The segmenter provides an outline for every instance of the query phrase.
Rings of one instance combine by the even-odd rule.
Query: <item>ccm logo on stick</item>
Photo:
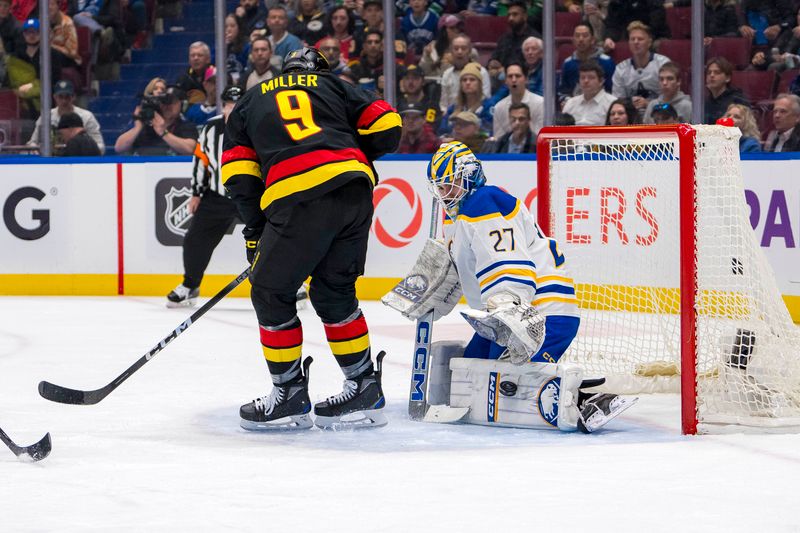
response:
[[[429,322],[420,320],[417,325],[416,339],[415,340],[417,346],[415,351],[413,363],[413,371],[414,389],[411,394],[411,401],[422,401],[425,399],[426,375],[428,351],[430,326]]]
[[[36,240],[45,236],[50,231],[50,211],[47,209],[33,209],[31,212],[31,217],[37,224],[34,228],[27,228],[22,226],[16,217],[17,208],[22,201],[29,199],[33,199],[40,202],[46,196],[44,192],[37,188],[28,186],[17,189],[10,194],[3,206],[3,219],[6,226],[12,235],[23,240]]]

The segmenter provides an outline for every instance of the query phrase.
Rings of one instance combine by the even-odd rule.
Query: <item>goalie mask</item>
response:
[[[442,144],[433,156],[429,164],[427,174],[430,190],[452,219],[456,216],[463,201],[476,189],[485,183],[482,167],[480,162],[466,145],[456,140]]]

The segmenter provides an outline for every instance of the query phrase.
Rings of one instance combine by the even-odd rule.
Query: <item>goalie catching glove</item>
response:
[[[413,322],[433,310],[435,320],[450,313],[460,299],[462,294],[458,274],[443,243],[432,239],[428,239],[420,255],[408,275],[381,299],[384,304],[398,311]]]
[[[515,295],[509,292],[501,292],[488,298],[486,311],[470,309],[460,313],[480,336],[506,347],[507,351],[502,358],[506,358],[514,364],[522,364],[530,361],[531,357],[536,354],[543,345],[545,334],[545,318],[535,308],[523,302]]]

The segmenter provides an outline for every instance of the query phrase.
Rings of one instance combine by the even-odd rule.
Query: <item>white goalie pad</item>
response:
[[[529,362],[531,357],[540,349],[544,341],[545,331],[545,319],[534,307],[522,302],[514,295],[506,292],[491,296],[488,302],[487,311],[470,309],[460,313],[480,336],[495,342],[508,349],[506,356],[511,363],[522,364]]]
[[[457,271],[444,244],[432,239],[428,239],[420,255],[408,275],[381,299],[384,304],[398,311],[409,320],[415,320],[434,310],[434,320],[449,314],[461,298],[462,293]]]
[[[582,382],[582,372],[579,366],[570,364],[528,363],[520,365],[499,361],[478,359],[454,358],[449,362],[452,373],[450,397],[450,408],[468,407],[469,411],[462,421],[481,425],[573,431],[577,430],[579,388]]]

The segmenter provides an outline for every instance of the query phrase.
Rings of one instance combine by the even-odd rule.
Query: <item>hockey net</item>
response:
[[[682,126],[607,128],[544,128],[538,139],[539,222],[545,232],[557,240],[575,283],[581,308],[581,331],[563,359],[582,365],[588,374],[606,375],[608,389],[618,393],[681,391],[683,433],[738,431],[756,428],[760,431],[800,431],[800,329],[793,323],[780,294],[774,276],[749,223],[738,152],[739,129],[716,126]]]

